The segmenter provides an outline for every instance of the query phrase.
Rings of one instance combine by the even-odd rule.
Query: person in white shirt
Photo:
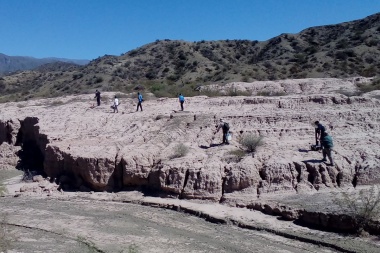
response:
[[[118,96],[115,96],[114,101],[113,107],[114,111],[115,114],[115,112],[118,113],[118,109],[119,101],[117,97]]]

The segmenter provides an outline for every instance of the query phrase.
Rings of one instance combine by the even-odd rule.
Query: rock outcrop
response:
[[[87,100],[92,99],[92,95],[73,96],[60,98],[1,104],[0,133],[0,149],[3,157],[9,146],[21,146],[21,164],[31,170],[42,170],[47,176],[60,180],[62,188],[116,191],[125,188],[142,188],[163,194],[186,198],[221,200],[225,195],[241,192],[250,193],[252,197],[273,192],[305,192],[338,187],[378,183],[380,179],[380,100],[368,97],[349,97],[339,94],[310,94],[273,97],[225,97],[211,98],[203,96],[187,98],[184,111],[176,111],[179,106],[177,99],[161,99],[144,101],[144,112],[135,112],[135,102],[127,98],[123,99],[118,113],[112,113],[107,104],[95,108]],[[319,119],[326,127],[334,139],[334,152],[335,166],[328,166],[321,161],[321,152],[310,151],[310,145],[314,143],[314,129],[310,123]],[[236,153],[243,148],[238,141],[244,134],[263,135],[265,144],[259,148],[255,154],[246,154],[241,157]],[[230,123],[233,139],[230,145],[220,145],[222,137],[220,132],[214,135],[219,118],[223,118]],[[306,81],[301,84],[293,82],[304,91],[315,89],[314,85],[319,85],[318,80]],[[180,142],[187,148],[187,153],[178,155],[177,147]],[[334,80],[321,80],[320,88],[327,83],[329,88],[333,86]],[[113,93],[103,94],[112,97]],[[0,165],[5,163],[2,157]]]

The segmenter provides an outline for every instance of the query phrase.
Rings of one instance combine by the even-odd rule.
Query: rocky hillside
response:
[[[64,94],[72,94],[92,91],[96,88],[106,91],[130,91],[134,89],[148,89],[153,92],[166,89],[178,91],[186,88],[190,90],[200,84],[216,83],[221,84],[237,81],[250,82],[256,80],[275,80],[292,78],[327,77],[343,77],[360,76],[371,77],[376,75],[380,69],[380,12],[364,19],[333,25],[308,28],[297,34],[282,34],[267,41],[231,40],[189,42],[183,41],[159,40],[128,52],[120,56],[111,56],[107,55],[94,60],[85,66],[67,70],[57,69],[52,69],[45,71],[34,70],[3,77],[0,81],[0,92],[5,95],[2,100],[12,101],[40,96],[58,96]]]

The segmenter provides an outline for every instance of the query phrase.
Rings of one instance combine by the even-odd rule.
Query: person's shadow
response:
[[[309,160],[304,160],[301,162],[306,163],[320,163],[324,161],[317,159],[311,159]]]
[[[198,146],[203,149],[208,149],[213,147],[217,147],[223,145],[223,143],[218,143],[220,144],[210,144],[209,146],[203,145]]]
[[[300,149],[297,151],[304,153],[308,153],[310,151],[306,149]]]

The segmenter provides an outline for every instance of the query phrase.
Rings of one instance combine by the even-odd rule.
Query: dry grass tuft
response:
[[[189,148],[185,145],[182,143],[178,144],[174,147],[174,152],[171,156],[170,158],[172,159],[177,158],[183,157],[186,156],[189,151]]]

